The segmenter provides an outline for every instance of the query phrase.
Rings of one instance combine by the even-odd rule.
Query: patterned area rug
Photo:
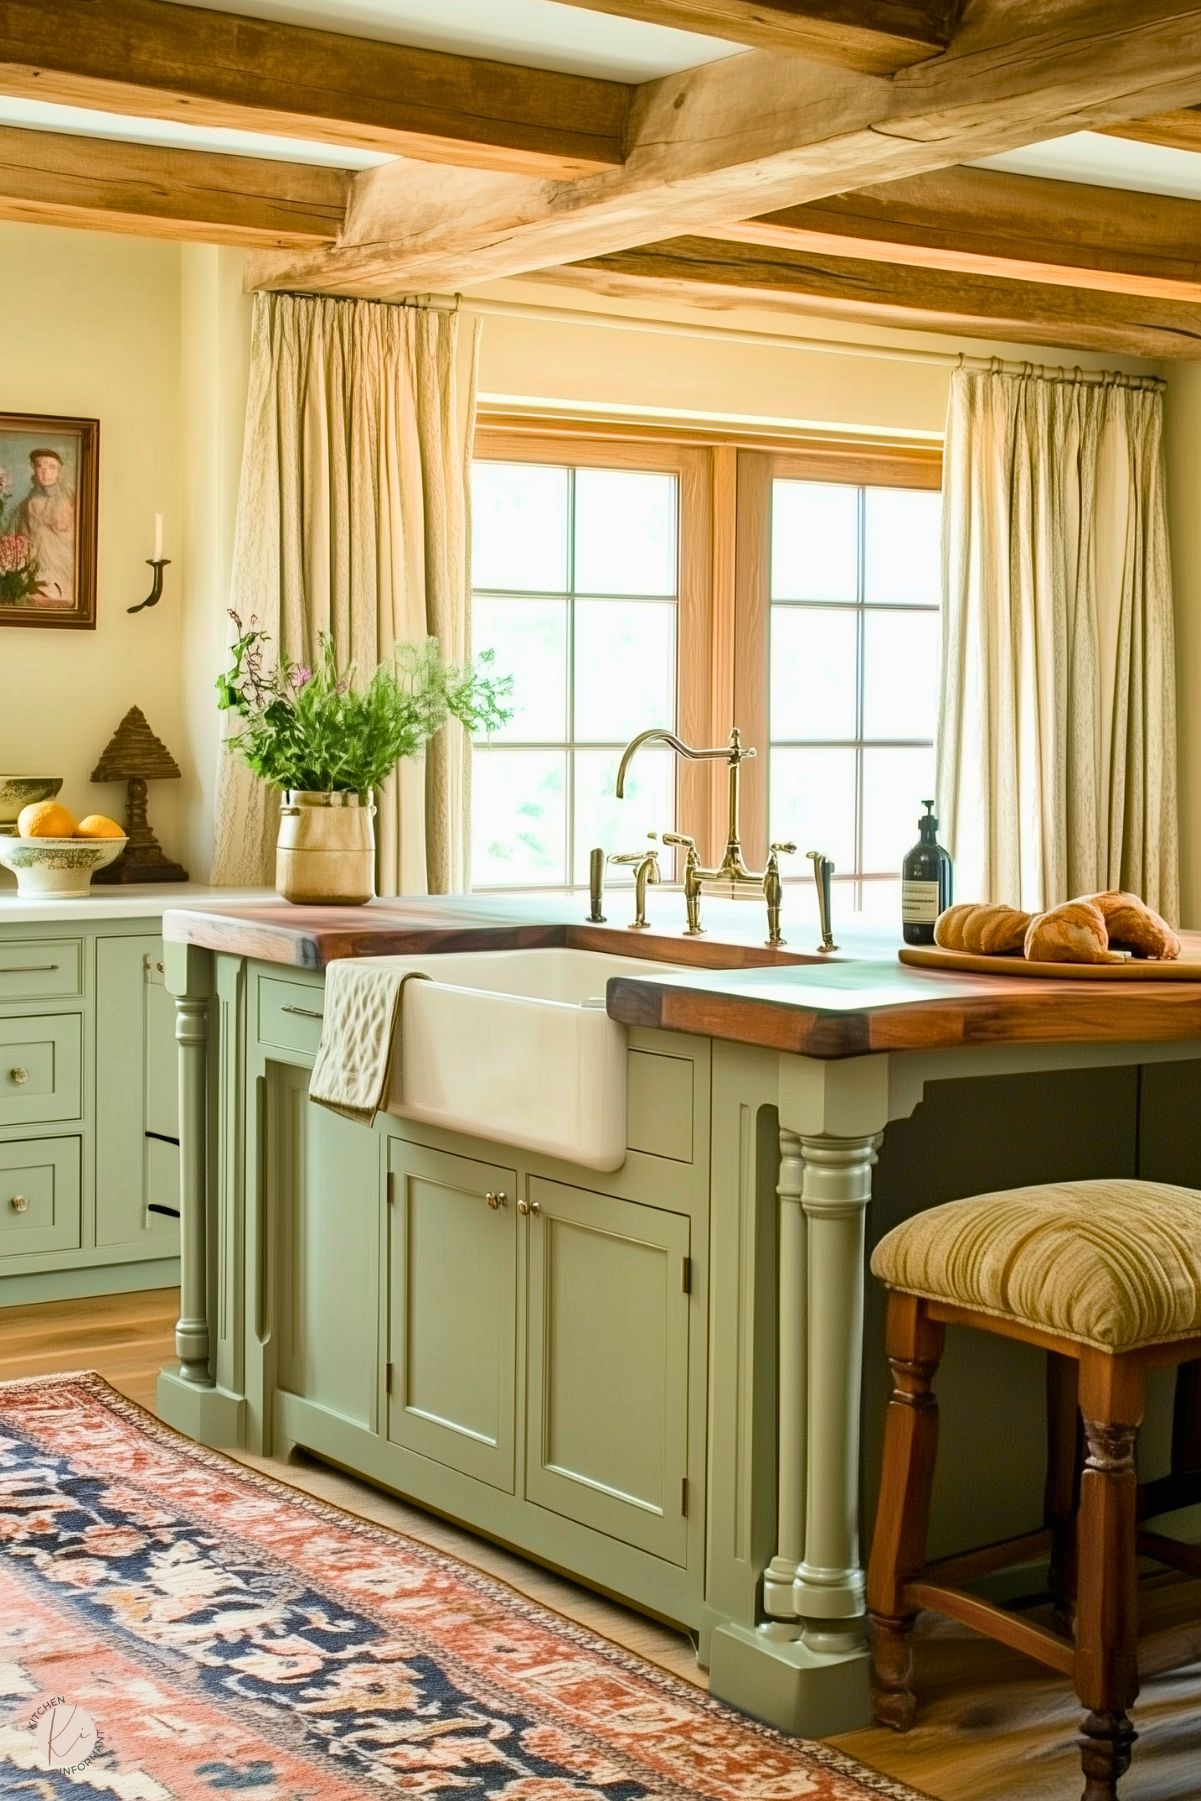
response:
[[[844,1801],[880,1796],[915,1801],[914,1793],[824,1747],[779,1736],[460,1563],[261,1476],[174,1433],[89,1373],[0,1386],[0,1795],[48,1801],[110,1796],[116,1801],[215,1801],[232,1793],[254,1801],[345,1801],[392,1792],[440,1801]]]

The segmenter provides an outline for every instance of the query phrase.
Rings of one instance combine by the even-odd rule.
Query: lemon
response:
[[[121,838],[126,835],[124,827],[107,816],[95,814],[86,816],[74,829],[74,836],[81,838],[102,839]]]
[[[19,837],[24,839],[37,838],[68,838],[74,836],[76,829],[75,820],[66,808],[54,801],[44,801],[28,805],[19,812],[17,823]]]

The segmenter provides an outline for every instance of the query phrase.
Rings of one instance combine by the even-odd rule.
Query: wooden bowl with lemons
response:
[[[88,895],[93,874],[116,861],[127,845],[127,835],[120,825],[103,815],[92,814],[77,823],[68,810],[55,800],[47,799],[26,805],[17,816],[17,836],[0,836],[0,865],[11,870],[16,877],[18,893],[24,899],[79,899]]]

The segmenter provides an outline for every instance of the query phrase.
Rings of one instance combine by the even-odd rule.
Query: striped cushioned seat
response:
[[[872,1259],[872,1271],[889,1288],[1005,1318],[1113,1353],[1201,1334],[1201,1193],[1192,1189],[1132,1179],[1043,1184],[987,1194],[932,1208],[899,1225],[878,1244]]]

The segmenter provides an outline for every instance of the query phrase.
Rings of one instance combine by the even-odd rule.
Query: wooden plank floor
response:
[[[918,1684],[922,1699],[921,1724],[905,1738],[871,1728],[834,1741],[865,1763],[910,1784],[937,1801],[1077,1801],[1080,1791],[1075,1741],[1082,1715],[1065,1686],[1027,1661],[954,1626],[937,1624],[918,1634]],[[301,1459],[288,1464],[245,1456],[246,1463],[491,1572],[539,1602],[699,1685],[705,1682],[686,1637],[339,1472]],[[0,1310],[0,1380],[60,1371],[95,1369],[127,1396],[153,1411],[156,1372],[169,1357],[178,1297],[173,1290]],[[1194,1668],[1148,1681],[1135,1716],[1141,1735],[1130,1774],[1122,1785],[1123,1801],[1197,1801],[1201,1796],[1201,1668]],[[1193,1617],[1201,1618],[1195,1584],[1190,1596],[1158,1597],[1154,1604],[1163,1621],[1182,1616],[1182,1599],[1196,1602]]]

